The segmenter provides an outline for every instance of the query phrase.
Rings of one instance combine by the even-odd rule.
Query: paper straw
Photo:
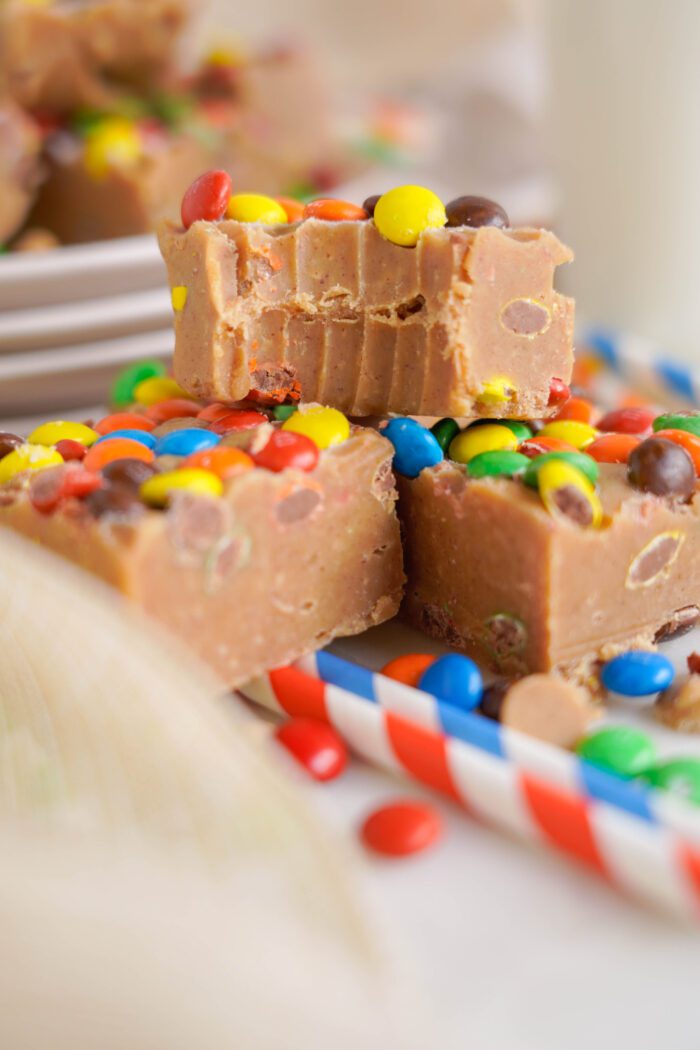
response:
[[[472,739],[458,738],[412,720],[373,699],[322,681],[296,666],[272,671],[241,688],[243,696],[287,717],[315,717],[333,726],[355,752],[382,768],[401,773],[445,795],[483,821],[527,841],[544,844],[566,855],[618,888],[686,919],[700,918],[700,818],[683,800],[652,791],[653,805],[628,809],[624,789],[632,786],[597,769],[586,786],[596,788],[598,794],[586,793],[576,771],[588,764],[563,751],[503,727],[479,715],[463,713],[464,725],[473,725]],[[360,687],[364,669],[355,671]]]

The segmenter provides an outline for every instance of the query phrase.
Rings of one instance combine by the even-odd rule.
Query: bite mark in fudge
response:
[[[429,415],[538,417],[548,415],[552,377],[568,381],[572,365],[573,302],[552,289],[555,268],[573,257],[552,233],[544,230],[452,227],[425,229],[414,248],[404,248],[381,237],[372,220],[332,223],[308,217],[299,223],[275,226],[238,222],[196,223],[187,230],[165,223],[158,233],[172,286],[188,288],[186,305],[175,315],[175,371],[180,383],[197,396],[233,401],[246,397],[251,387],[250,358],[266,368],[278,365],[291,369],[299,382],[303,399],[331,404],[352,415],[377,415],[388,412]]]
[[[9,481],[0,487],[0,525],[10,527],[103,578],[157,619],[214,668],[233,687],[268,669],[285,664],[341,635],[357,633],[396,614],[403,587],[402,555],[391,469],[391,445],[375,431],[354,427],[344,441],[317,451],[306,467],[294,467],[294,447],[313,444],[305,435],[281,430],[279,422],[260,414],[260,426],[235,432],[240,450],[236,455],[159,456],[159,443],[153,449],[143,446],[144,460],[118,458],[124,441],[109,434],[109,421],[99,421],[100,431],[83,428],[79,436],[100,452],[100,469],[90,470],[80,460],[62,463],[54,449],[50,470],[5,469]],[[273,434],[288,434],[287,464],[278,457],[271,469],[264,468],[264,449]],[[196,446],[202,427],[161,432],[158,442],[182,433]],[[169,486],[163,510],[148,488],[156,480]],[[25,448],[14,435],[5,435],[6,455]],[[136,407],[145,417],[158,416],[158,404]],[[214,431],[205,408],[205,418],[196,420]],[[227,435],[210,452],[226,449]]]

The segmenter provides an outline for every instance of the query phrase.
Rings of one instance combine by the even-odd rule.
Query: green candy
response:
[[[700,760],[690,757],[671,759],[647,769],[644,773],[644,779],[650,783],[653,787],[668,791],[683,797],[694,804],[700,804]]]
[[[297,410],[297,405],[276,405],[272,412],[273,417],[278,420],[284,421],[291,417]]]
[[[570,464],[580,470],[592,485],[596,485],[599,475],[599,465],[590,455],[580,452],[555,451],[542,454],[530,460],[528,465],[523,475],[523,479],[527,485],[534,488],[538,488],[538,474],[541,467],[547,462],[555,460],[561,460]]]
[[[516,437],[519,443],[533,437],[533,432],[529,426],[521,421],[517,420],[494,418],[483,418],[470,423],[465,429],[470,429],[485,425],[494,424],[501,425],[509,429]]]
[[[668,413],[657,417],[653,422],[652,427],[654,432],[667,429],[684,430],[700,437],[700,413],[692,413],[678,412],[676,413]]]
[[[154,377],[166,375],[166,367],[163,362],[156,360],[148,360],[130,366],[119,373],[112,386],[110,393],[110,402],[116,408],[126,408],[134,402],[134,391],[137,385],[144,380]]]
[[[441,419],[430,428],[432,433],[437,440],[444,454],[446,454],[450,444],[454,437],[460,432],[460,427],[454,418],[446,417]]]
[[[529,458],[517,451],[503,450],[494,450],[481,453],[472,458],[467,465],[466,472],[472,478],[503,476],[511,477],[527,468],[530,462]]]
[[[647,771],[656,759],[656,750],[654,742],[644,733],[632,727],[624,726],[609,726],[596,731],[577,743],[576,751],[580,757],[599,767],[626,779],[633,778]]]

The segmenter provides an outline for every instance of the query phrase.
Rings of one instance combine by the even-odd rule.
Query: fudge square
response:
[[[177,636],[217,672],[230,687],[324,645],[337,636],[358,633],[393,616],[399,607],[404,579],[389,443],[372,430],[353,428],[342,441],[319,451],[308,437],[283,431],[259,412],[236,410],[209,422],[192,415],[156,423],[158,404],[141,416],[115,418],[117,424],[131,423],[123,437],[108,419],[92,428],[70,423],[50,424],[31,435],[29,445],[14,435],[0,434],[0,506],[0,527],[7,526],[106,580]],[[61,452],[75,454],[72,444],[93,440],[104,430],[104,440],[91,445],[83,461],[61,462]],[[139,418],[152,426],[138,439]]]
[[[541,492],[516,477],[469,475],[482,473],[476,458],[466,466],[446,459],[412,477],[399,477],[399,502],[407,575],[404,615],[414,626],[508,675],[555,669],[585,677],[597,660],[629,647],[644,647],[698,620],[700,600],[700,512],[691,462],[682,499],[641,490],[630,483],[627,464],[599,462],[595,495],[600,517],[599,527],[582,527],[582,507],[570,490],[559,503],[564,513],[548,510]],[[591,492],[580,480],[574,483]]]
[[[196,396],[227,401],[245,398],[252,387],[265,387],[267,374],[277,376],[283,366],[300,385],[303,400],[324,402],[355,416],[390,414],[532,417],[547,416],[551,379],[569,381],[572,365],[573,302],[552,289],[555,268],[573,257],[551,232],[535,229],[461,226],[426,229],[411,248],[383,238],[371,218],[334,222],[308,216],[297,223],[272,225],[231,220],[217,222],[197,221],[186,230],[171,223],[160,226],[159,239],[172,288],[187,289],[185,306],[175,313],[175,374],[181,384]]]

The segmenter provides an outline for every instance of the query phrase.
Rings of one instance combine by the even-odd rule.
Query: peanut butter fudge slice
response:
[[[357,633],[396,614],[404,582],[391,462],[391,445],[374,431],[350,426],[342,414],[313,405],[294,412],[294,429],[257,410],[202,405],[172,396],[174,381],[157,377],[143,380],[136,411],[119,412],[93,425],[55,422],[40,426],[27,440],[0,433],[0,524],[14,529],[109,582],[182,639],[233,687],[265,670],[285,664],[339,636]],[[169,400],[153,402],[159,387]]]
[[[431,433],[413,420],[392,420],[383,432],[395,442],[400,514],[408,579],[404,611],[413,625],[507,674],[558,669],[584,678],[595,661],[627,648],[647,645],[697,621],[700,604],[700,504],[697,493],[696,465],[700,465],[700,438],[682,428],[682,417],[654,435],[606,432],[575,420],[550,423],[534,438],[522,423],[472,425],[462,431],[442,420]],[[700,417],[688,417],[700,434]],[[587,450],[574,449],[575,440]]]
[[[548,415],[552,383],[568,382],[572,365],[573,302],[553,290],[554,268],[573,257],[550,231],[504,227],[498,205],[465,206],[463,197],[445,207],[428,189],[401,186],[360,207],[341,201],[322,200],[309,203],[299,221],[289,222],[278,202],[255,195],[237,194],[216,214],[204,199],[196,222],[189,207],[184,227],[165,223],[158,234],[171,285],[187,301],[175,315],[175,373],[182,385],[197,396],[232,401],[243,398],[283,367],[299,382],[303,399],[331,404],[352,415],[405,414],[527,418]]]

